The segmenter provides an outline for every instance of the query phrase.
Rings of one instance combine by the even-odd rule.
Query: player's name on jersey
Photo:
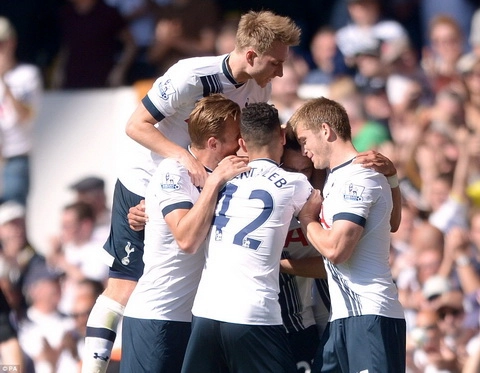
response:
[[[262,175],[270,181],[273,182],[276,187],[280,188],[288,182],[280,175],[275,171],[277,170],[273,170],[270,172],[266,172],[266,173]],[[236,176],[236,179],[244,179],[256,176],[258,176],[259,172],[258,168],[252,167],[250,170],[240,174]]]

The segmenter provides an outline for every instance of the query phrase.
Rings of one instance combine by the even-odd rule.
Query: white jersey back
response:
[[[282,325],[282,320],[278,301],[279,285],[279,263],[286,236],[292,216],[298,214],[311,192],[311,187],[304,174],[285,172],[275,162],[265,159],[250,161],[251,170],[238,176],[226,184],[216,209],[213,225],[207,241],[206,262],[192,312],[196,316],[233,323],[263,325]]]
[[[191,208],[199,196],[199,190],[193,185],[186,169],[173,159],[168,158],[161,162],[148,187],[146,195],[146,210],[149,220],[145,228],[145,243],[143,259],[145,264],[144,272],[130,298],[125,310],[125,316],[146,319],[182,321],[191,321],[191,309],[204,263],[204,245],[194,254],[187,254],[180,250],[169,228],[164,219],[164,215],[173,210]]]
[[[263,89],[252,79],[242,84],[237,83],[229,71],[227,63],[229,55],[209,57],[198,57],[181,60],[170,68],[164,75],[156,80],[142,102],[149,112],[158,122],[156,126],[169,140],[185,148],[190,144],[187,121],[192,110],[198,100],[213,93],[222,93],[243,108],[250,103],[261,102],[267,102],[270,96],[271,88],[270,83]],[[124,138],[122,153],[124,157],[119,175],[119,179],[127,189],[139,195],[144,196],[146,186],[159,163],[163,158],[159,155],[150,151],[130,138]]]
[[[328,275],[328,279],[332,308],[331,320],[352,316],[367,315],[379,315],[394,318],[404,318],[403,308],[398,300],[397,288],[393,281],[389,264],[390,238],[390,219],[392,208],[391,190],[385,177],[374,171],[353,163],[349,161],[331,170],[325,183],[323,194],[324,198],[321,215],[322,226],[329,230],[335,220],[348,220],[364,226],[364,231],[350,259],[343,263],[336,265],[332,264],[328,259],[324,260]]]

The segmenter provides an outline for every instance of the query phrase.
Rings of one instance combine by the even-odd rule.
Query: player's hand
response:
[[[392,161],[388,158],[374,150],[370,150],[365,152],[359,153],[356,157],[353,163],[360,164],[366,168],[370,168],[376,171],[385,175],[386,177],[395,175],[397,171]]]
[[[135,206],[130,208],[127,216],[129,225],[132,230],[136,231],[140,231],[144,229],[145,225],[148,220],[148,217],[145,212],[145,200],[141,200],[139,204]]]
[[[203,187],[208,176],[205,168],[202,163],[192,156],[189,152],[185,151],[184,153],[179,156],[178,160],[188,171],[192,182],[195,186],[199,187]]]
[[[323,198],[319,189],[313,189],[307,201],[299,213],[298,218],[302,224],[306,225],[310,222],[314,221],[318,222],[323,201]]]
[[[224,158],[218,165],[209,177],[209,181],[218,183],[222,185],[229,180],[243,172],[250,170],[250,168],[248,165],[248,157],[242,156],[231,155]]]

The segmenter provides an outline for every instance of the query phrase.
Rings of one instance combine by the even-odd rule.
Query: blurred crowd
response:
[[[101,88],[148,84],[180,58],[227,53],[232,50],[239,13],[249,9],[268,8],[291,17],[303,28],[302,45],[293,49],[281,77],[272,81],[272,102],[279,111],[283,123],[308,98],[324,96],[340,102],[349,114],[354,144],[359,152],[373,148],[390,158],[397,168],[403,199],[402,223],[398,232],[392,234],[391,265],[407,319],[407,372],[480,372],[480,2],[465,0],[450,2],[411,0],[339,0],[282,2],[262,1],[168,0],[51,0],[39,2],[33,0],[20,2],[6,1],[0,2],[0,136],[2,163],[0,219],[0,285],[11,311],[10,318],[18,332],[19,347],[25,352],[24,366],[35,372],[73,372],[80,359],[86,320],[90,310],[105,284],[109,269],[97,257],[109,231],[109,201],[103,180],[92,175],[66,187],[73,191],[72,202],[63,208],[58,237],[52,237],[50,251],[42,256],[29,242],[26,222],[33,127],[44,90]],[[9,354],[0,349],[0,363],[9,364]]]

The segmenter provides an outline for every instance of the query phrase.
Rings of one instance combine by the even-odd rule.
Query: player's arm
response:
[[[360,239],[364,229],[362,226],[347,220],[338,220],[333,223],[331,230],[325,230],[321,225],[318,219],[322,202],[322,198],[318,190],[313,190],[311,195],[302,209],[298,217],[302,228],[307,234],[307,238],[312,245],[325,257],[335,264],[339,264],[344,262],[350,258],[356,245]]]
[[[364,167],[373,169],[378,172],[384,174],[388,179],[391,188],[393,207],[390,220],[391,232],[395,232],[398,230],[401,220],[402,201],[401,192],[398,184],[397,171],[392,161],[380,153],[371,150],[358,154],[354,162],[355,163],[359,163]]]
[[[144,229],[145,225],[148,220],[148,216],[145,212],[145,200],[141,200],[139,204],[130,208],[127,215],[129,226],[132,230],[136,231],[140,231]]]
[[[320,278],[324,279],[328,277],[327,276],[324,266],[323,259],[321,256],[316,256],[312,257],[308,257],[297,259],[281,259],[280,264],[280,272],[288,274],[298,276],[316,278]]]
[[[207,179],[204,187],[198,199],[191,209],[177,209],[172,211],[165,216],[165,220],[171,231],[180,249],[188,253],[195,253],[198,248],[205,239],[210,228],[216,205],[218,194],[225,183],[233,177],[241,173],[249,170],[245,157],[230,156],[222,160],[217,167]]]
[[[207,175],[205,169],[201,163],[196,159],[185,149],[171,141],[161,133],[158,129],[154,127],[157,121],[141,102],[127,122],[126,131],[127,135],[142,145],[165,158],[174,158],[188,170],[193,184],[197,186],[203,186]]]

